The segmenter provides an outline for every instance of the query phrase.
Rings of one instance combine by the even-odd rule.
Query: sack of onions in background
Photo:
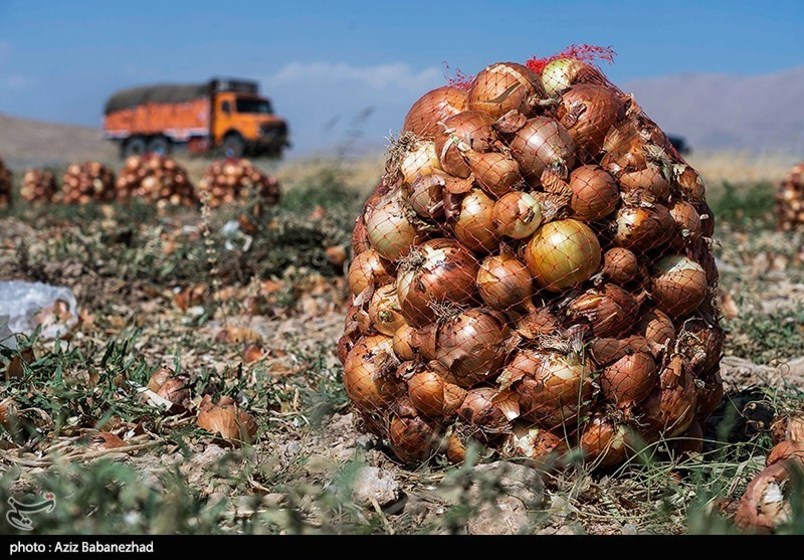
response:
[[[777,221],[777,229],[781,231],[804,231],[804,161],[794,166],[779,186],[776,197]]]
[[[269,206],[277,205],[281,196],[279,183],[275,177],[265,174],[246,159],[228,159],[213,161],[207,168],[200,184],[201,195],[206,197],[207,203],[211,208],[217,208],[225,204],[252,199],[258,200]]]
[[[118,199],[122,201],[137,199],[154,204],[161,210],[170,207],[184,206],[188,207],[196,205],[197,199],[193,186],[185,169],[172,158],[158,154],[150,154],[139,156],[132,156],[127,158],[116,183]]]
[[[0,157],[0,207],[10,205],[12,201],[11,193],[13,188],[13,179],[11,171],[6,166],[3,160]]]
[[[45,169],[28,169],[23,176],[20,192],[21,197],[28,202],[33,203],[48,203],[53,201],[59,190],[59,186],[53,172]]]
[[[60,192],[54,197],[54,201],[70,204],[86,204],[94,201],[109,202],[116,198],[115,187],[115,175],[109,168],[98,162],[91,161],[73,164],[69,165],[62,179],[62,186]]]
[[[723,338],[715,297],[718,275],[710,248],[714,224],[699,174],[681,158],[660,128],[642,112],[636,100],[610,84],[596,65],[578,58],[555,57],[527,62],[491,64],[467,84],[444,86],[424,94],[409,110],[399,139],[390,151],[385,175],[355,223],[349,281],[352,299],[339,349],[346,391],[369,429],[382,438],[401,462],[416,465],[442,453],[459,462],[470,444],[537,461],[550,453],[579,447],[589,465],[607,467],[621,464],[645,444],[669,452],[701,448],[702,423],[723,397],[719,367]]]

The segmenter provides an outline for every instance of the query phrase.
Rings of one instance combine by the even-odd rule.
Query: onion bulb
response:
[[[773,422],[771,426],[771,432],[773,443],[777,444],[785,440],[789,440],[804,444],[804,413],[797,412],[792,414],[778,416]]]
[[[436,136],[435,143],[436,151],[442,169],[451,175],[462,178],[467,178],[472,172],[464,154],[470,150],[485,152],[489,151],[495,138],[495,134],[491,127],[493,120],[488,114],[477,111],[465,111],[447,119],[442,123],[440,132]]]
[[[388,284],[377,289],[374,293],[369,303],[368,311],[368,315],[373,326],[378,332],[387,336],[394,336],[398,329],[406,324],[401,312],[396,292],[396,287],[392,284]]]
[[[701,377],[705,377],[706,373],[717,370],[723,348],[725,337],[723,330],[715,323],[711,324],[700,318],[691,318],[683,321],[683,328],[678,332],[676,345],[679,352],[685,359],[692,372]]]
[[[618,189],[615,180],[605,171],[597,165],[587,165],[576,168],[571,174],[569,185],[572,192],[570,206],[577,217],[582,220],[591,221],[599,220],[609,215],[615,210],[620,198]]]
[[[532,277],[527,267],[519,260],[508,252],[504,252],[498,255],[488,257],[481,263],[477,276],[477,285],[480,295],[485,303],[494,309],[505,310],[529,302],[532,294]]]
[[[588,462],[592,463],[594,467],[607,468],[617,465],[626,460],[630,451],[628,443],[628,430],[624,425],[616,424],[613,420],[600,416],[595,416],[584,428],[580,440],[580,446],[584,453]]]
[[[471,150],[464,154],[476,180],[484,190],[496,198],[510,192],[514,186],[523,181],[517,162],[511,156],[498,152],[487,152],[483,153]]]
[[[545,466],[544,461],[547,456],[552,454],[558,456],[562,455],[568,451],[568,447],[566,441],[560,437],[548,431],[538,427],[522,423],[517,423],[508,437],[504,445],[504,455],[518,458],[523,457],[535,462],[537,466]]]
[[[409,218],[406,211],[399,198],[394,197],[379,206],[369,213],[366,222],[366,229],[371,246],[384,258],[391,260],[395,260],[406,255],[420,236]]]
[[[355,221],[351,243],[353,254],[358,255],[371,248],[370,247],[364,221],[362,216],[358,216]]]
[[[644,400],[658,383],[657,366],[653,358],[648,353],[639,352],[624,356],[603,370],[600,379],[601,388],[606,398],[620,407],[629,407]]]
[[[676,182],[679,188],[686,196],[690,200],[694,202],[705,202],[705,189],[703,181],[697,171],[695,171],[690,165],[683,164],[675,168],[676,174]]]
[[[548,63],[543,69],[541,73],[541,79],[542,85],[546,94],[551,97],[555,97],[562,93],[573,85],[580,83],[601,83],[605,82],[605,78],[596,68],[577,59],[573,58],[558,58]]]
[[[629,332],[635,321],[638,305],[634,297],[628,292],[614,284],[606,284],[600,288],[592,288],[571,301],[568,307],[568,313],[575,320],[584,319],[589,323],[593,335],[597,337],[605,337],[618,336]]]
[[[448,418],[458,410],[466,395],[466,391],[458,386],[447,382],[443,377],[432,371],[426,370],[412,376],[407,383],[410,399],[412,403],[421,414],[435,418]]]
[[[700,217],[697,211],[693,205],[687,202],[680,200],[676,200],[669,207],[669,211],[676,225],[675,232],[672,242],[673,247],[679,250],[700,238],[702,234],[702,225]]]
[[[544,97],[539,76],[524,65],[509,62],[490,65],[477,74],[468,93],[468,102],[470,110],[485,112],[496,119],[513,110],[528,115],[531,111],[531,106],[528,102],[534,95],[539,98]]]
[[[389,440],[390,446],[395,455],[404,463],[411,464],[420,462],[429,457],[433,450],[436,438],[435,430],[424,419],[417,415],[409,415],[404,417],[400,416],[392,418],[389,429]]]
[[[353,296],[357,296],[369,286],[376,287],[391,282],[393,278],[390,273],[390,266],[386,263],[374,249],[369,249],[356,256],[350,265],[348,276],[350,290]]]
[[[597,236],[587,225],[577,220],[567,219],[547,223],[539,228],[528,243],[525,252],[526,264],[541,286],[551,291],[557,291],[574,286],[591,277],[598,269],[601,259],[601,249]]]
[[[672,237],[675,224],[666,207],[657,204],[653,206],[623,206],[618,212],[616,218],[616,230],[613,241],[618,245],[634,251],[643,252],[660,246],[668,241]]]
[[[626,171],[619,174],[618,178],[623,188],[623,192],[631,192],[641,190],[648,192],[658,201],[666,201],[670,193],[670,184],[664,176],[659,168],[649,163],[645,168],[635,171]]]
[[[433,173],[433,174],[417,177],[405,190],[406,201],[415,212],[421,217],[427,219],[438,219],[442,217],[444,213],[443,194],[445,183],[445,179],[442,173]]]
[[[499,377],[504,385],[510,384],[518,396],[522,417],[537,422],[543,427],[550,429],[563,425],[573,425],[591,398],[593,390],[591,366],[572,354],[565,355],[555,352],[543,352],[537,349],[528,348],[518,351]]]
[[[504,357],[503,343],[508,333],[505,318],[496,312],[486,312],[480,309],[473,308],[447,321],[438,332],[436,351],[436,359],[454,378],[456,383],[462,387],[469,387],[482,381],[494,374],[501,365]]]
[[[344,384],[348,395],[357,408],[368,413],[377,412],[387,407],[399,394],[400,386],[397,381],[383,372],[383,367],[393,359],[392,338],[381,335],[363,337],[350,351],[344,363]]]
[[[404,181],[411,185],[417,177],[429,175],[441,169],[434,142],[432,141],[421,141],[416,143],[414,147],[404,155],[400,164],[400,168]]]
[[[624,285],[632,281],[636,278],[640,271],[638,260],[635,254],[631,251],[627,249],[619,247],[615,247],[607,250],[603,257],[603,264],[602,273],[605,278],[619,285]]]
[[[393,342],[392,344],[394,352],[399,359],[403,361],[413,360],[415,356],[415,345],[416,329],[405,323],[397,329],[393,336]]]
[[[494,204],[493,213],[493,221],[498,234],[515,239],[523,239],[531,236],[541,224],[542,214],[540,202],[529,193],[518,191],[514,191],[504,195]]]
[[[446,239],[434,239],[417,246],[402,266],[396,282],[397,292],[403,315],[408,323],[416,327],[422,327],[433,321],[436,317],[433,305],[445,303],[462,304],[469,302],[474,295],[478,264],[472,255],[457,242]]]
[[[510,141],[509,145],[523,175],[531,180],[538,180],[545,169],[549,166],[560,164],[572,167],[575,161],[575,144],[567,130],[553,118],[541,116],[529,120],[518,130]]]
[[[453,225],[453,231],[457,239],[466,247],[475,252],[488,252],[498,245],[498,239],[495,227],[493,214],[495,206],[495,202],[480,189],[473,189],[463,197],[457,219]]]
[[[676,355],[672,357],[659,376],[659,386],[644,402],[641,406],[644,419],[651,428],[664,437],[675,437],[684,433],[690,426],[694,420],[698,401],[698,395],[694,379],[684,366],[682,358]]]
[[[637,331],[648,340],[669,349],[675,340],[675,328],[672,319],[667,315],[661,311],[655,309],[648,312],[641,317],[637,325]]]
[[[705,299],[708,289],[706,273],[698,263],[686,257],[679,255],[673,255],[662,258],[656,265],[652,280],[652,294],[658,309],[674,317],[686,315],[698,308]]]
[[[766,465],[771,465],[778,462],[790,459],[795,459],[804,462],[804,443],[795,441],[785,440],[775,445],[768,454],[766,461]]]
[[[499,391],[491,388],[479,388],[468,391],[465,398],[458,411],[459,415],[467,422],[481,429],[484,434],[492,434],[505,432],[508,426],[508,420],[504,410],[497,401]]]
[[[439,123],[467,109],[467,95],[465,91],[459,88],[448,86],[432,89],[413,104],[404,121],[402,130],[411,132],[423,139],[433,140],[439,130]]]
[[[623,101],[613,89],[604,86],[592,84],[577,84],[561,94],[561,101],[557,109],[558,120],[568,131],[577,149],[581,161],[589,161],[596,157],[602,150],[606,136],[610,129],[624,117],[625,109]]]

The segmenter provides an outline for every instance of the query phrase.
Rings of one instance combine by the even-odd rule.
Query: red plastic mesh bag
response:
[[[696,447],[677,443],[686,439],[700,443],[701,424],[717,405],[723,393],[718,371],[723,339],[715,300],[717,273],[710,247],[714,224],[699,175],[675,151],[662,130],[642,112],[634,99],[611,84],[592,59],[612,59],[612,50],[578,46],[553,57],[518,63],[493,63],[473,77],[468,87],[449,85],[428,92],[413,105],[388,156],[385,175],[355,223],[349,280],[352,301],[339,347],[347,393],[369,429],[384,439],[399,460],[415,465],[441,453],[457,462],[471,443],[536,462],[579,446],[590,465],[606,467],[621,464],[642,445],[658,445],[669,454]]]
[[[243,201],[251,197],[256,199],[270,206],[278,204],[281,196],[280,185],[276,178],[261,171],[246,159],[226,159],[213,162],[209,165],[201,182],[201,191],[207,196],[210,207],[214,208],[237,201]]]
[[[117,198],[122,201],[136,199],[155,204],[161,209],[169,207],[194,206],[197,201],[194,188],[184,167],[171,158],[160,154],[150,153],[142,156],[133,155],[126,159],[124,166],[117,181]]]

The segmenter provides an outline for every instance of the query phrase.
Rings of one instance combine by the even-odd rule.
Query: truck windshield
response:
[[[235,100],[236,111],[239,113],[249,113],[272,114],[273,112],[270,102],[264,99],[255,99],[239,98]]]

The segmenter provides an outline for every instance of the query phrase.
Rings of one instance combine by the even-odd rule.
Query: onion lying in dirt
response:
[[[371,245],[384,259],[395,260],[406,255],[411,249],[415,242],[419,239],[419,235],[407,212],[406,208],[399,198],[395,197],[388,200],[383,204],[374,209],[368,216],[366,222],[367,235]]]
[[[424,139],[434,139],[439,130],[439,122],[443,122],[450,117],[466,110],[467,106],[467,95],[465,91],[459,88],[448,86],[444,86],[435,89],[427,93],[415,102],[406,116],[402,130],[410,132]]]
[[[478,264],[472,255],[457,242],[446,239],[434,239],[417,246],[410,257],[402,265],[396,284],[402,313],[408,323],[416,327],[421,327],[436,319],[435,304],[462,304],[468,302],[474,295]]]
[[[596,235],[587,225],[576,220],[569,219],[547,223],[539,228],[529,242],[525,251],[525,261],[540,285],[551,291],[558,291],[576,285],[592,276],[598,269],[601,259],[601,248]]]
[[[574,164],[575,145],[572,138],[565,128],[554,119],[549,117],[540,116],[529,120],[515,132],[513,138],[509,141],[509,145],[523,175],[532,180],[538,180],[548,166],[562,165],[570,167]]]
[[[529,302],[532,294],[532,277],[527,267],[519,259],[505,251],[498,255],[488,257],[481,263],[477,276],[477,285],[480,295],[485,303],[495,309],[504,310]]]
[[[466,247],[475,252],[488,252],[497,246],[498,242],[493,215],[495,204],[481,189],[474,189],[466,194],[461,202],[460,212],[453,226],[455,237]]]
[[[364,412],[370,413],[379,411],[392,402],[400,392],[399,382],[385,372],[386,367],[396,362],[393,356],[392,338],[382,335],[375,335],[362,338],[349,353],[344,364],[344,384],[348,395],[357,408]]]
[[[436,356],[437,361],[453,375],[456,383],[462,387],[469,387],[482,381],[496,372],[502,364],[504,356],[502,351],[503,343],[508,334],[505,318],[496,312],[487,312],[474,308],[447,321],[438,332]]]
[[[575,321],[584,320],[588,322],[594,337],[608,337],[628,332],[635,321],[638,305],[634,297],[628,292],[613,284],[606,284],[602,287],[591,289],[569,303],[568,313]]]
[[[686,257],[679,255],[672,255],[662,259],[656,264],[652,283],[652,294],[658,309],[674,317],[688,314],[698,308],[706,297],[708,286],[706,275],[702,267],[697,263]]]
[[[445,120],[435,140],[436,151],[442,169],[451,175],[462,178],[470,177],[471,169],[464,154],[470,150],[481,152],[489,151],[496,137],[491,127],[493,120],[488,114],[477,111],[464,111]]]
[[[791,473],[801,473],[801,464],[795,461],[781,461],[768,466],[752,479],[740,501],[735,517],[735,524],[742,529],[749,529],[759,532],[771,532],[780,526],[790,522],[793,517],[793,510],[790,503],[789,490]]]
[[[542,217],[541,206],[538,200],[528,193],[515,191],[504,195],[494,204],[493,213],[493,220],[496,231],[499,235],[515,239],[523,239],[531,236],[539,227]]]
[[[221,397],[217,404],[213,404],[210,395],[205,395],[199,406],[199,414],[197,418],[197,424],[201,428],[214,433],[227,440],[250,443],[254,441],[258,428],[256,423],[249,413],[239,408],[230,397]]]
[[[394,336],[398,329],[406,324],[401,312],[396,292],[396,288],[392,283],[378,288],[374,293],[370,301],[368,309],[368,316],[375,329],[386,336]]]
[[[470,110],[484,112],[496,119],[512,110],[516,110],[526,115],[530,113],[532,105],[528,101],[533,97],[540,98],[544,97],[539,76],[525,66],[517,63],[506,62],[490,65],[477,74],[468,93],[468,104]]]
[[[635,279],[640,272],[639,262],[635,254],[631,251],[627,249],[619,247],[615,247],[607,250],[603,257],[603,266],[602,271],[603,277],[621,286],[627,284]]]
[[[617,94],[609,88],[593,84],[578,84],[570,88],[563,93],[557,111],[559,121],[568,131],[577,149],[581,161],[590,161],[601,152],[606,136],[610,129],[624,117],[625,109],[623,102]]]
[[[372,249],[369,249],[356,256],[350,265],[348,276],[350,290],[353,296],[356,296],[364,291],[369,286],[376,287],[391,282],[390,266],[384,261],[377,252]]]
[[[576,169],[571,173],[569,185],[573,193],[570,204],[575,215],[580,219],[588,221],[600,220],[613,212],[620,200],[620,196],[616,183],[612,177],[600,167],[595,165],[586,165]]]

